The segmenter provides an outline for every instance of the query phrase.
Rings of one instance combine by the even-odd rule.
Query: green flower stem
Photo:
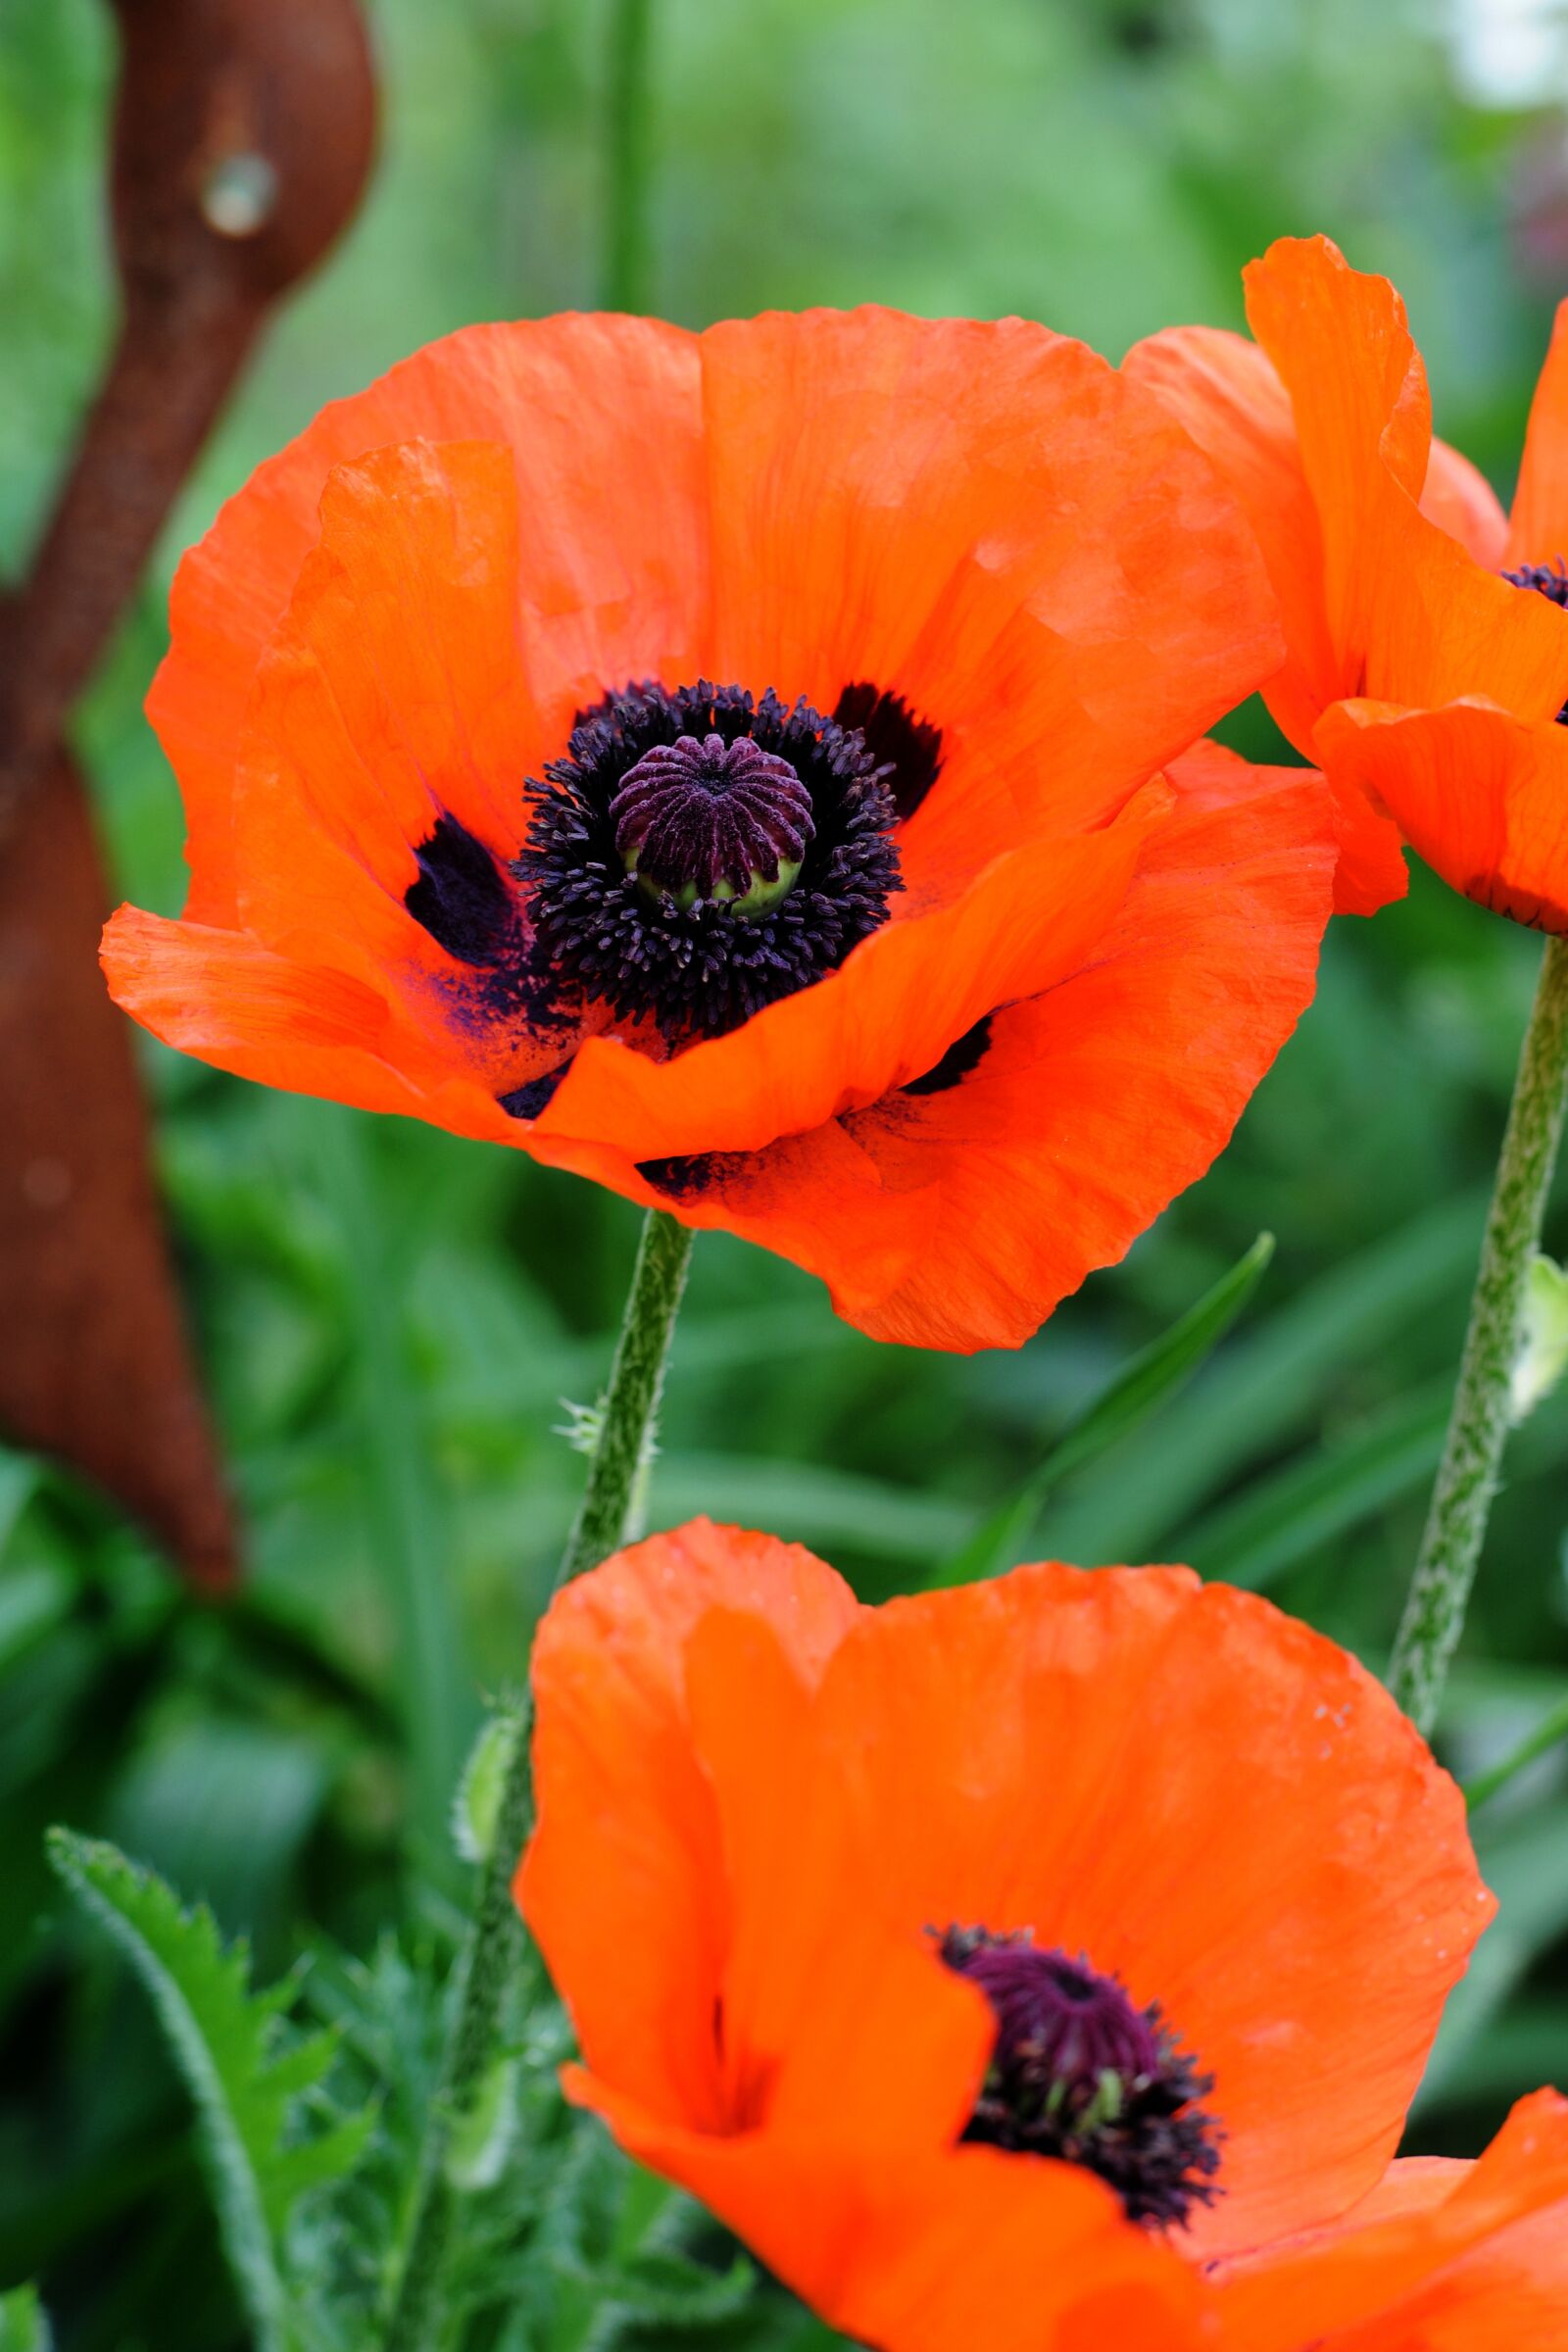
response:
[[[650,0],[612,0],[606,102],[604,247],[602,269],[602,300],[607,310],[635,313],[645,310],[649,292],[650,248],[647,223],[651,156],[648,75],[651,24]]]
[[[1561,1134],[1568,1070],[1568,941],[1548,938],[1525,1040],[1497,1169],[1452,1410],[1419,1556],[1387,1678],[1395,1696],[1424,1733],[1433,1727],[1473,1584],[1510,1419],[1510,1382],[1522,1340],[1525,1298]]]
[[[455,2120],[464,2114],[485,2077],[494,2049],[504,1994],[520,1954],[522,1937],[510,1886],[532,1819],[527,1697],[511,1709],[513,1739],[492,1840],[482,1866],[476,1912],[460,1969],[452,2019],[403,2242],[406,2249],[385,2342],[387,2352],[428,2352],[452,2210],[445,2163]],[[552,1591],[598,1564],[620,1544],[654,1434],[671,1337],[691,1256],[691,1232],[663,1212],[649,1211],[643,1232],[582,1499]]]

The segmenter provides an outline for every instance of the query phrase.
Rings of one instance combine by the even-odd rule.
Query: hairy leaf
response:
[[[241,1942],[225,1948],[207,1906],[184,1909],[163,1879],[131,1862],[111,1844],[57,1828],[48,1834],[49,1860],[62,1881],[118,1944],[143,1983],[197,2109],[202,2152],[220,2221],[224,2249],[261,2352],[291,2352],[298,2339],[291,2326],[283,2268],[284,2233],[296,2203],[306,2192],[342,2176],[357,2162],[371,2126],[368,2114],[352,2115],[309,2135],[299,2129],[308,2094],[319,2091],[337,2043],[325,2030],[285,2043],[279,2017],[296,1992],[292,1978],[259,1994],[249,1987],[249,1949]]]

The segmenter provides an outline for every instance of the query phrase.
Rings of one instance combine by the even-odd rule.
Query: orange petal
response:
[[[1379,1684],[1337,1646],[1257,1599],[1170,1569],[1085,1572],[1046,1565],[989,1584],[894,1603],[858,1621],[830,1661],[816,1704],[816,1739],[838,1764],[837,1805],[860,1824],[858,1903],[878,1902],[912,1939],[930,1923],[1022,1930],[1119,1975],[1138,2003],[1160,2002],[1171,2029],[1216,2082],[1204,2103],[1225,2129],[1219,2203],[1197,2216],[1180,2242],[1197,2254],[1235,2249],[1342,2212],[1376,2182],[1394,2151],[1446,1996],[1493,1907],[1476,1874],[1460,1794]]]
[[[1423,514],[1416,504],[1428,477],[1430,410],[1424,371],[1398,297],[1387,280],[1351,270],[1328,239],[1281,240],[1246,271],[1250,320],[1291,395],[1302,468],[1317,509],[1323,536],[1325,612],[1348,694],[1360,693],[1412,706],[1435,706],[1470,693],[1484,693],[1525,718],[1553,717],[1568,691],[1568,613],[1479,566],[1455,537]]]
[[[1387,806],[1407,840],[1451,887],[1516,921],[1553,932],[1568,931],[1568,729],[1554,724],[1532,726],[1485,703],[1464,701],[1437,710],[1405,710],[1383,703],[1353,702],[1331,710],[1319,728],[1319,749],[1330,774]]]
[[[1533,401],[1522,463],[1509,524],[1505,562],[1510,569],[1568,557],[1568,302],[1559,305],[1549,347]]]
[[[241,725],[257,665],[318,534],[318,504],[331,468],[394,442],[478,440],[509,444],[516,469],[522,638],[535,692],[562,736],[574,707],[638,674],[691,675],[709,598],[708,516],[696,338],[651,319],[581,316],[465,329],[417,353],[360,395],[330,405],[295,442],[262,466],[179,565],[171,603],[172,648],[148,698],[148,711],[180,780],[190,828],[191,918],[231,923],[235,900],[231,800]]]
[[[489,1013],[479,974],[448,953],[404,906],[420,872],[416,854],[444,819],[458,821],[497,860],[496,895],[512,906],[520,954],[526,923],[502,867],[518,851],[525,815],[520,779],[539,771],[548,749],[518,616],[516,488],[511,452],[497,444],[412,444],[382,450],[333,471],[322,494],[320,543],[307,560],[285,614],[260,663],[241,748],[234,819],[237,913],[246,927],[278,952],[355,971],[392,996],[433,1055],[499,1095],[556,1065],[573,1042],[571,1030],[537,1036],[508,992]]]
[[[872,309],[765,318],[712,327],[701,340],[713,508],[714,673],[832,705],[844,685],[862,678],[899,695],[944,732],[944,774],[903,835],[906,876],[918,897],[972,874],[1022,833],[1070,831],[1105,815],[1278,663],[1277,627],[1248,530],[1214,473],[1154,401],[1083,347],[1022,320],[928,322]]]
[[[1312,729],[1324,707],[1358,683],[1334,648],[1324,608],[1322,534],[1301,463],[1290,398],[1266,353],[1241,335],[1200,326],[1163,330],[1132,348],[1122,370],[1154,391],[1215,464],[1237,497],[1258,541],[1285,626],[1286,663],[1262,688],[1271,712],[1295,746],[1309,757]]]
[[[1460,2168],[1458,2180],[1430,2173],[1417,2195],[1385,2199],[1382,2213],[1358,2210],[1335,2228],[1220,2269],[1216,2297],[1228,2352],[1302,2352],[1307,2345],[1329,2352],[1559,2352],[1568,2337],[1568,2100],[1544,2090],[1517,2104],[1495,2140],[1475,2165]]]
[[[503,1113],[489,1093],[431,1054],[427,1043],[409,1027],[395,1004],[351,973],[279,956],[246,933],[153,916],[128,906],[118,910],[106,927],[100,956],[111,995],[131,1016],[166,1043],[194,1057],[253,1081],[373,1110],[415,1116],[466,1137],[522,1147],[527,1127]]]
[[[1126,893],[1136,858],[1165,796],[1156,792],[1111,828],[1066,840],[1042,841],[994,860],[961,898],[920,917],[894,921],[859,945],[839,970],[761,1010],[736,1032],[696,1045],[662,1064],[609,1038],[587,1041],[537,1125],[538,1135],[611,1146],[639,1160],[699,1152],[752,1151],[864,1106],[935,1067],[951,1045],[996,1007],[1053,987],[1091,957]]]
[[[701,2128],[723,2129],[729,2112],[713,2019],[731,1929],[722,1879],[720,1822],[692,1740],[687,1710],[685,1646],[700,1618],[712,1607],[758,1611],[781,1644],[788,1671],[809,1688],[858,1609],[843,1580],[799,1547],[700,1522],[633,1547],[559,1593],[538,1632],[531,1670],[538,1717],[534,1747],[539,1823],[516,1881],[519,1904],[570,2007],[587,2063],[627,2096]],[[781,1686],[774,1680],[775,1724],[783,1721]]]
[[[1201,747],[1170,768],[1178,806],[1149,836],[1121,911],[1075,974],[995,1016],[979,1066],[943,1092],[899,1095],[758,1153],[723,1155],[655,1174],[662,1192],[639,1179],[626,1160],[596,1162],[600,1179],[700,1226],[719,1224],[800,1262],[828,1281],[839,1312],[878,1338],[955,1349],[1019,1345],[1093,1268],[1115,1262],[1175,1194],[1206,1170],[1311,995],[1336,858],[1328,799],[1319,780],[1298,770],[1256,770],[1217,747]]]
[[[1420,502],[1421,513],[1464,546],[1475,562],[1490,571],[1501,570],[1507,561],[1508,520],[1492,486],[1476,466],[1459,452],[1436,437],[1432,442],[1428,471]]]
[[[242,934],[159,918],[127,906],[119,909],[105,929],[102,959],[111,994],[121,1005],[165,1042],[203,1060],[304,1093],[332,1096],[367,1109],[414,1109],[414,1089],[382,1055],[396,1022],[385,998],[349,974],[289,962]]]

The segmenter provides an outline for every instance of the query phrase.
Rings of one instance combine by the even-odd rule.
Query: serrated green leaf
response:
[[[928,1580],[932,1587],[958,1585],[1000,1574],[1017,1560],[1048,1494],[1066,1478],[1133,1430],[1195,1373],[1245,1308],[1273,1254],[1274,1237],[1264,1232],[1222,1280],[1150,1347],[1142,1350],[1063,1433],[1018,1492],[986,1520],[970,1540]]]
[[[24,2284],[0,2295],[0,2352],[49,2352],[52,2334],[38,2299],[36,2288],[29,2284]]]
[[[301,2194],[348,2172],[363,2149],[371,2122],[367,2115],[349,2117],[311,2137],[297,2135],[299,2095],[318,2085],[332,2055],[331,2036],[318,2034],[288,2048],[278,2045],[278,2014],[293,1996],[292,1982],[253,1994],[249,1984],[249,1952],[243,1942],[224,1947],[207,1906],[184,1909],[162,1878],[132,1863],[113,1845],[56,1828],[47,1835],[48,1859],[61,1880],[123,1951],[148,1992],[198,2112],[200,2142],[224,2246],[260,2352],[294,2352],[281,2255],[284,2230]]]

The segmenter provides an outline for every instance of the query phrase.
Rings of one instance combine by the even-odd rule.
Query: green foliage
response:
[[[319,2092],[333,2060],[334,2037],[325,2031],[284,2043],[277,2028],[298,1987],[289,1980],[262,1994],[250,1990],[248,1950],[224,1945],[206,1906],[185,1910],[157,1874],[136,1867],[113,1845],[55,1828],[48,1838],[49,1858],[60,1879],[120,1946],[146,1987],[197,2111],[206,2164],[228,2258],[261,2352],[291,2352],[300,2339],[291,2318],[285,2278],[287,2230],[300,2198],[350,2171],[362,2153],[370,2128],[368,2115],[342,2116],[306,2134],[298,2129],[301,2110]]]
[[[440,2352],[480,2344],[526,2352],[603,2352],[633,2334],[640,2346],[676,2348],[745,2318],[762,2324],[771,2294],[698,2207],[622,2157],[596,2119],[565,2110],[556,2084],[557,2068],[570,2050],[569,2027],[534,1966],[514,1994],[512,2042],[485,2084],[478,2111],[455,2142],[455,2235],[447,2270],[448,2308]],[[322,1950],[308,1980],[310,1997],[340,2037],[347,2085],[379,2097],[377,2132],[363,2165],[313,2209],[300,2269],[312,2352],[356,2352],[378,2337],[408,2221],[408,2192],[439,2062],[444,1946],[427,1938],[411,1946],[384,1936],[368,1964]]]
[[[377,2115],[358,2166],[307,2196],[287,2230],[287,2292],[311,2352],[364,2352],[395,2260],[465,1886],[448,1829],[452,1787],[485,1693],[521,1682],[530,1630],[575,1504],[582,1463],[557,1436],[562,1399],[600,1394],[636,1234],[630,1207],[513,1153],[249,1088],[150,1052],[167,1208],[248,1533],[246,1585],[222,1612],[192,1607],[139,1535],[46,1463],[0,1454],[0,2277],[38,2277],[65,2352],[231,2352],[246,2336],[161,2034],[113,1954],[51,1922],[45,1824],[83,1821],[208,1898],[225,1936],[248,1932],[265,1977],[311,1952],[301,1999],[339,2034],[333,2096]],[[965,1361],[875,1347],[836,1322],[809,1279],[718,1234],[697,1248],[649,1498],[655,1525],[703,1509],[810,1544],[873,1599],[943,1574],[989,1528],[989,1560],[1005,1559],[1048,1433],[1072,1432],[1269,1228],[1279,1239],[1266,1286],[1159,1408],[1051,1470],[1028,1547],[1079,1560],[1168,1557],[1257,1586],[1381,1664],[1417,1540],[1534,962],[1533,943],[1417,874],[1408,904],[1329,933],[1318,997],[1212,1174],[1019,1352]],[[1467,96],[1432,11],[1345,0],[1152,0],[1075,7],[1031,0],[757,0],[752,8],[653,10],[654,304],[689,323],[776,304],[889,299],[929,314],[1024,312],[1110,350],[1178,317],[1239,323],[1239,266],[1277,232],[1320,225],[1401,282],[1428,358],[1440,426],[1507,486],[1557,283],[1528,274],[1552,123]],[[173,559],[247,472],[328,400],[451,326],[577,304],[594,294],[604,0],[376,0],[386,139],[363,220],[270,329],[77,721],[118,894],[172,912],[183,895],[178,795],[142,715]],[[15,578],[33,541],[112,326],[102,168],[114,33],[102,0],[7,0],[0,24],[0,567]],[[596,2294],[633,2310],[660,2278],[624,2253],[643,2186],[554,2088],[565,2030],[550,2007],[516,2028],[477,2157],[506,2146],[500,2177],[464,2193],[453,2352],[581,2342]],[[1471,2153],[1519,2091],[1568,2072],[1568,1921],[1562,1902],[1568,1754],[1559,1743],[1505,1774],[1475,1824],[1503,1905],[1429,2076],[1417,2145]],[[1568,1690],[1562,1466],[1568,1400],[1558,1388],[1515,1436],[1443,1740],[1471,1787],[1515,1758]],[[703,2340],[751,2352],[821,2352],[826,2335],[761,2281]],[[726,2294],[731,2249],[678,2200],[666,2214],[697,2303]],[[1254,758],[1282,756],[1255,710],[1226,729]],[[692,137],[690,92],[723,90]]]
[[[51,2333],[35,2288],[30,2285],[24,2285],[0,2295],[0,2352],[50,2352]]]
[[[1038,1468],[931,1582],[937,1585],[956,1585],[998,1574],[1017,1561],[1046,1498],[1057,1486],[1133,1433],[1197,1371],[1245,1309],[1273,1254],[1274,1237],[1263,1233],[1223,1279],[1152,1345],[1140,1352],[1055,1441]]]

